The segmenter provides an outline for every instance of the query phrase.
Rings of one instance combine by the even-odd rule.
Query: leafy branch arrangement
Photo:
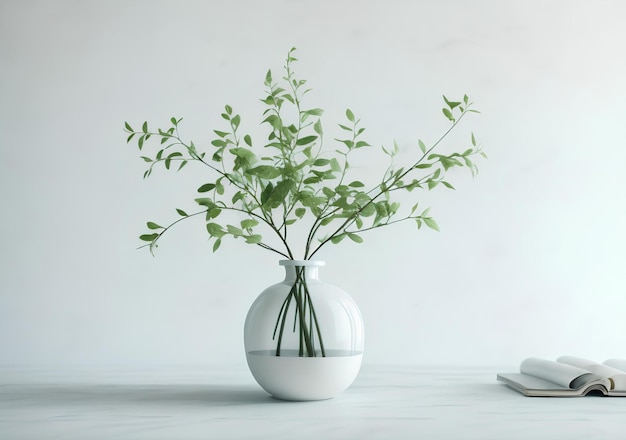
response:
[[[150,165],[143,175],[148,178],[156,166],[180,170],[191,161],[206,167],[213,176],[196,190],[203,195],[194,200],[200,208],[192,213],[176,208],[178,218],[165,226],[147,221],[149,233],[139,236],[152,253],[163,235],[180,221],[197,216],[204,216],[209,237],[214,240],[213,252],[219,248],[224,237],[239,238],[290,259],[295,259],[293,243],[288,240],[289,227],[297,222],[310,221],[304,244],[303,260],[308,260],[328,243],[338,243],[347,238],[357,243],[363,242],[361,233],[408,220],[415,221],[419,229],[424,225],[438,231],[438,226],[427,209],[418,213],[418,203],[401,215],[399,202],[394,200],[395,194],[420,189],[431,190],[440,185],[454,189],[445,179],[446,172],[453,167],[468,167],[474,176],[478,169],[472,160],[478,154],[486,157],[472,133],[470,146],[462,152],[438,155],[434,151],[467,113],[476,112],[466,94],[461,101],[451,101],[444,97],[443,113],[452,125],[430,146],[419,140],[416,160],[410,165],[397,167],[393,160],[399,150],[397,145],[381,149],[390,159],[380,178],[369,186],[359,180],[350,180],[350,160],[357,151],[371,147],[362,137],[364,129],[350,108],[345,111],[346,122],[338,125],[346,136],[336,140],[338,148],[328,151],[322,149],[324,134],[321,119],[323,109],[303,107],[303,98],[311,89],[305,88],[306,81],[296,78],[293,69],[295,47],[287,55],[282,86],[276,83],[270,69],[265,76],[266,97],[261,100],[266,106],[263,123],[268,129],[269,135],[260,148],[255,146],[250,135],[241,133],[241,118],[228,104],[221,115],[227,128],[214,131],[216,138],[211,142],[212,152],[200,152],[193,141],[184,141],[179,132],[181,119],[171,118],[169,128],[150,132],[147,121],[136,131],[126,121],[127,143],[136,138],[140,152],[144,150],[150,140],[159,139],[156,155],[140,157]],[[220,219],[225,210],[238,213],[240,218],[236,222]],[[269,243],[259,231],[262,227],[279,241],[277,246]],[[290,112],[295,120],[288,120]]]
[[[211,177],[196,190],[202,195],[194,200],[199,207],[192,213],[176,208],[178,217],[164,227],[153,221],[147,222],[149,232],[140,236],[152,253],[162,236],[176,224],[192,217],[204,216],[209,237],[213,242],[213,252],[217,251],[225,237],[239,238],[292,260],[297,259],[289,233],[295,223],[307,225],[303,245],[302,260],[309,260],[327,243],[339,243],[346,238],[357,243],[363,242],[362,233],[401,222],[414,221],[418,228],[425,226],[438,231],[438,225],[426,209],[420,212],[417,203],[402,213],[398,195],[420,189],[431,190],[440,185],[454,189],[445,178],[448,170],[454,167],[467,167],[473,175],[478,171],[473,159],[477,155],[485,155],[472,133],[469,147],[462,152],[439,154],[434,151],[468,113],[476,112],[466,95],[459,101],[450,101],[444,96],[445,106],[442,110],[451,126],[429,147],[421,140],[417,141],[416,156],[408,166],[397,166],[394,160],[400,149],[396,144],[391,148],[382,147],[382,152],[390,159],[378,179],[368,184],[352,178],[350,162],[354,155],[371,147],[362,137],[364,129],[350,108],[345,111],[346,122],[338,125],[344,137],[334,140],[336,146],[331,150],[323,150],[324,134],[321,120],[322,108],[304,108],[303,98],[309,91],[305,80],[297,79],[292,69],[295,48],[288,53],[281,84],[276,83],[270,69],[265,76],[266,94],[262,101],[266,107],[262,123],[270,133],[257,147],[249,134],[242,134],[240,116],[227,104],[222,115],[226,128],[214,131],[216,136],[209,151],[200,151],[193,142],[184,140],[179,131],[181,119],[171,118],[169,128],[151,131],[146,121],[137,131],[126,121],[127,143],[135,138],[140,151],[144,152],[148,144],[156,145],[156,155],[140,157],[149,164],[143,178],[149,177],[156,166],[180,170],[191,161],[207,168]],[[326,356],[321,333],[302,267],[297,267],[297,278],[278,313],[272,339],[277,340],[276,355],[280,355],[283,336],[290,306],[293,302],[293,331],[299,331],[299,356]],[[236,215],[222,216],[226,211]],[[319,351],[314,345],[317,336]]]

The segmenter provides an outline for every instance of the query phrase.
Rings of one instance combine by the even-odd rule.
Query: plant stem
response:
[[[281,356],[283,339],[287,317],[290,308],[291,300],[295,301],[294,316],[294,325],[293,332],[298,332],[298,355],[301,357],[313,357],[317,356],[315,349],[315,335],[317,335],[320,347],[321,355],[325,357],[326,353],[318,320],[306,280],[305,271],[305,267],[295,266],[296,277],[292,286],[279,311],[272,338],[277,339],[276,352],[276,356]]]

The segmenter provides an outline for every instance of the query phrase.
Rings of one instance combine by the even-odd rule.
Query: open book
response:
[[[527,396],[584,396],[590,393],[608,396],[626,396],[626,360],[610,359],[601,364],[581,358],[570,356],[563,356],[554,361],[535,358],[529,358],[523,361],[520,367],[520,373],[497,374],[497,379]]]

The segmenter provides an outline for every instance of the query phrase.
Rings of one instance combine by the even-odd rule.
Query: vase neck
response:
[[[325,263],[321,261],[301,260],[282,260],[278,263],[285,268],[285,282],[294,282],[298,279],[298,275],[304,275],[306,280],[314,280],[319,279],[319,267],[324,266]]]

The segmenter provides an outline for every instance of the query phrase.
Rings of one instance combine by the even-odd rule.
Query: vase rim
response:
[[[325,261],[315,260],[280,260],[278,264],[282,266],[295,267],[320,267],[325,265]]]

